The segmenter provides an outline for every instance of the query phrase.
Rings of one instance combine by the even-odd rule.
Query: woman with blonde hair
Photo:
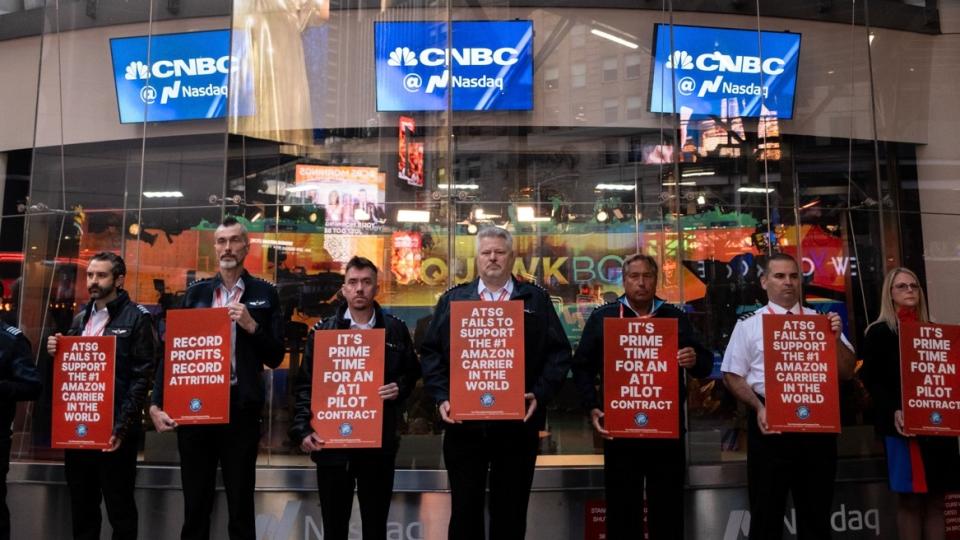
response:
[[[891,270],[884,279],[879,317],[867,329],[862,348],[863,365],[859,375],[873,398],[877,434],[883,438],[886,454],[890,489],[898,494],[897,517],[900,540],[941,539],[945,537],[944,507],[944,493],[960,489],[960,448],[957,437],[939,437],[915,436],[905,433],[902,406],[900,371],[899,328],[901,321],[929,322],[925,294],[915,273],[903,267]]]

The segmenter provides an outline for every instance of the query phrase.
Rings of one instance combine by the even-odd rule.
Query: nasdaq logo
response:
[[[228,115],[228,97],[230,84],[236,85],[235,94],[238,98],[232,110],[237,115],[252,115],[252,75],[247,69],[243,75],[237,74],[247,50],[248,36],[243,33],[232,34],[227,30],[119,38],[110,41],[121,123],[217,118]]]
[[[786,32],[759,32],[760,47],[756,31],[657,24],[656,28],[650,106],[650,112],[677,113],[688,117],[707,116],[731,117],[736,116],[774,116],[780,118],[792,118],[799,57],[800,35]]]
[[[376,23],[375,36],[377,79],[377,103],[379,111],[445,110],[448,105],[447,91],[452,92],[452,110],[528,110],[532,108],[532,48],[533,30],[531,21],[458,22],[452,23],[452,47],[447,46],[447,24],[442,22],[416,22]]]

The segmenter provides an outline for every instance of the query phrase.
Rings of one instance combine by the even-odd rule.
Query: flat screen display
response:
[[[217,118],[225,117],[228,111],[228,91],[231,75],[239,86],[233,93],[240,97],[234,114],[250,115],[254,106],[250,95],[242,93],[252,88],[252,72],[244,69],[238,74],[238,63],[231,53],[231,30],[215,30],[200,32],[114,38],[110,42],[116,92],[121,123],[156,122]],[[234,37],[238,57],[244,58],[248,39],[244,33],[236,33]]]
[[[378,111],[440,111],[449,108],[460,111],[533,110],[533,21],[456,21],[451,24],[452,33],[448,50],[448,24],[440,21],[425,22],[376,22],[374,32]]]
[[[726,118],[737,117],[773,117],[790,120],[793,114],[801,36],[795,33],[760,31],[744,30],[658,24],[655,31],[649,111],[657,113],[679,113],[684,117],[715,116]]]

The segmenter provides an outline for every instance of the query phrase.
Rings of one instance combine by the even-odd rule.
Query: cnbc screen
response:
[[[649,110],[655,113],[680,113],[682,117],[714,116],[723,117],[758,117],[763,116],[790,119],[793,115],[801,37],[798,33],[760,31],[746,30],[657,24],[655,30]]]
[[[217,118],[226,117],[228,110],[228,92],[230,77],[234,75],[234,96],[240,96],[232,113],[243,116],[252,115],[253,101],[250,97],[252,74],[249,70],[243,70],[243,76],[237,76],[236,57],[244,58],[248,36],[243,33],[232,33],[228,29],[199,32],[114,38],[110,42],[116,92],[121,123],[155,122]]]
[[[447,35],[448,23],[440,21],[400,22],[376,22],[374,30],[377,100],[377,111],[442,111],[450,107],[458,111],[533,110],[533,21],[456,21],[451,23],[452,32],[449,50]]]

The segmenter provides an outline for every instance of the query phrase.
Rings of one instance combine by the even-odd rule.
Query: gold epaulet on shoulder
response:
[[[747,313],[741,314],[738,318],[739,322],[747,319],[755,315],[761,311],[762,310],[758,309],[757,310]]]

